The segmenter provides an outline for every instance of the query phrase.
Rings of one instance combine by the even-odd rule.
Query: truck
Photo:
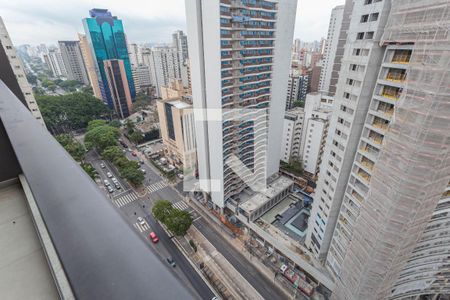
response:
[[[314,290],[314,287],[306,281],[306,275],[302,273],[298,273],[293,270],[286,265],[284,263],[280,268],[280,273],[286,278],[303,293],[309,297],[313,294]]]

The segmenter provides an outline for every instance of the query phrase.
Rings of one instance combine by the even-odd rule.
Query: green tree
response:
[[[102,125],[104,126],[99,126],[94,128],[86,133],[84,141],[87,148],[89,149],[96,148],[101,153],[106,148],[110,146],[114,146],[117,144],[117,140],[119,136],[119,133],[118,129],[107,125]]]
[[[167,217],[165,223],[168,229],[178,236],[184,236],[189,228],[192,224],[192,218],[190,214],[188,212],[177,209],[172,209],[172,210]]]
[[[81,144],[77,141],[73,139],[70,135],[66,134],[62,134],[55,137],[56,139],[65,149],[76,161],[83,162],[84,160],[85,155],[86,151],[83,145]]]
[[[122,157],[118,157],[114,159],[113,163],[120,169],[121,168],[123,168],[128,164],[129,160],[124,156],[120,156]]]
[[[135,129],[135,125],[134,124],[130,119],[126,119],[124,124],[126,129],[128,133],[129,134],[133,133]]]
[[[89,121],[109,117],[110,111],[104,103],[91,95],[84,93],[73,93],[69,94],[56,96],[40,95],[36,95],[36,99],[41,112],[48,129],[54,134],[63,133],[84,128],[86,128]]]
[[[129,135],[129,137],[130,141],[134,143],[134,144],[138,144],[143,141],[144,138],[143,138],[142,134],[136,131],[135,131]]]
[[[140,185],[144,181],[145,177],[143,172],[139,169],[135,168],[135,166],[131,164],[127,164],[127,165],[119,170],[122,177],[123,177],[127,180],[134,185]]]
[[[100,126],[107,125],[107,121],[99,119],[95,119],[97,120],[93,120],[88,122],[87,131],[89,131],[96,127]]]
[[[91,164],[85,163],[86,164],[81,164],[81,166],[86,173],[94,180],[98,175],[97,171],[95,169]]]
[[[30,73],[31,74],[27,74],[26,76],[27,80],[30,84],[35,85],[37,84],[37,77],[34,75]]]
[[[120,128],[122,124],[121,123],[119,120],[113,120],[108,124],[113,127]]]
[[[155,218],[160,221],[160,222],[165,223],[168,217],[171,213],[173,209],[171,202],[170,202],[166,200],[157,200],[152,209],[152,212]]]
[[[121,149],[117,146],[110,146],[106,148],[105,148],[103,152],[102,153],[102,158],[109,161],[114,162],[115,162],[117,158],[124,157],[124,154]]]
[[[133,103],[133,111],[138,111],[144,108],[145,108],[151,104],[151,101],[149,96],[143,93],[138,93],[135,98],[135,100]]]
[[[301,100],[296,100],[298,101],[294,101],[293,104],[294,107],[304,107],[305,102]]]
[[[81,85],[80,84],[78,81],[74,80],[66,80],[64,81],[63,81],[58,84],[61,88],[66,89],[70,88],[74,88]]]

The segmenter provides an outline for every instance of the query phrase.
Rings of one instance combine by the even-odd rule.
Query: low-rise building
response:
[[[173,79],[173,78],[169,80],[169,84],[165,86],[161,86],[160,91],[161,97],[163,100],[172,99],[178,99],[192,94],[191,90],[190,89],[185,87],[183,84],[182,80],[178,79]]]

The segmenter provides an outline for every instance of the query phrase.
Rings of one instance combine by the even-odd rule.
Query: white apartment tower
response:
[[[52,73],[54,77],[65,77],[67,76],[67,72],[64,63],[61,53],[58,49],[51,49],[53,50],[49,50],[48,54],[44,54],[44,59],[48,67]]]
[[[286,94],[289,71],[291,49],[297,0],[188,0],[186,4],[189,49],[197,140],[200,186],[205,191],[209,191],[213,203],[219,208],[223,208],[228,201],[239,201],[239,193],[251,183],[265,184],[264,180],[278,173],[279,165]],[[238,122],[228,109],[238,109],[238,115],[243,118]],[[230,163],[230,157],[236,157],[240,162],[234,165]]]
[[[450,3],[446,0],[396,0],[392,2],[385,30],[373,34],[383,49],[381,59],[376,61],[378,71],[374,86],[369,96],[369,108],[362,125],[362,130],[354,159],[350,165],[350,175],[345,186],[343,199],[325,266],[337,277],[334,299],[410,299],[425,295],[432,299],[438,299],[440,295],[450,295],[450,267],[449,263],[450,243],[448,187],[450,176],[450,34]],[[376,21],[373,14],[378,14],[379,23],[384,17],[384,11],[389,5],[388,1],[366,4],[356,2],[352,19],[367,26],[363,34],[372,29],[369,24]],[[364,53],[365,49],[356,43],[350,53]],[[347,83],[353,76],[346,76]]]
[[[320,260],[324,261],[328,252],[349,177],[363,127],[369,107],[371,96],[376,83],[381,61],[385,50],[379,45],[390,7],[390,1],[348,0],[344,10],[351,9],[351,17],[348,30],[334,101],[333,111],[329,126],[327,140],[323,156],[313,202],[312,213],[308,222],[308,231],[305,243]]]
[[[184,62],[189,58],[188,51],[188,45],[187,36],[180,30],[176,30],[172,35],[172,47],[176,48],[180,55],[182,62]]]
[[[58,41],[59,47],[64,65],[65,69],[66,69],[67,79],[71,80],[75,80],[85,85],[89,85],[89,80],[86,69],[81,50],[79,41]]]
[[[337,6],[332,10],[330,20],[323,58],[319,84],[319,91],[328,93],[330,85],[331,77],[338,44],[342,21],[344,13],[344,5],[340,5],[342,6]]]
[[[23,95],[28,108],[33,116],[45,127],[45,124],[40,111],[33,94],[32,88],[28,82],[26,76],[24,69],[23,64],[10,38],[9,34],[1,17],[0,18],[0,47],[3,47],[9,63],[14,74],[16,76],[17,82]]]
[[[286,111],[283,123],[283,131],[281,145],[281,160],[287,163],[289,163],[291,159],[299,160],[301,144],[302,132],[304,120],[304,112],[303,108],[298,107],[293,109]]]

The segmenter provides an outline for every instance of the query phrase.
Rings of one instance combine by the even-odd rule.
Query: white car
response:
[[[146,174],[146,170],[145,169],[141,169],[142,173],[145,174]]]
[[[109,172],[106,173],[106,174],[108,178],[112,178],[114,176]]]
[[[104,180],[104,182],[105,186],[109,186],[110,184],[108,180]]]
[[[114,182],[112,183],[116,183],[119,181],[114,177],[113,177],[110,179]]]
[[[100,166],[103,170],[105,168],[105,164],[103,163],[101,163]]]
[[[138,217],[137,220],[140,225],[145,225],[146,224],[145,220],[141,217]]]

